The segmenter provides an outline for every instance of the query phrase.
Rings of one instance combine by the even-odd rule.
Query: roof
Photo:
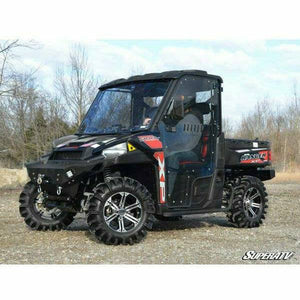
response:
[[[184,75],[194,75],[210,77],[214,78],[220,81],[221,82],[223,82],[222,78],[219,76],[209,74],[205,71],[197,70],[179,70],[175,71],[170,71],[158,73],[151,73],[142,75],[132,76],[126,79],[123,78],[112,81],[101,86],[100,89],[108,88],[111,87],[122,84],[141,81],[155,80],[172,79],[176,79]]]

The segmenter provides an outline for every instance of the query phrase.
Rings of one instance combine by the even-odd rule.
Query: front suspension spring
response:
[[[111,177],[111,170],[108,166],[107,168],[104,168],[103,174],[104,180],[109,179],[107,178]]]

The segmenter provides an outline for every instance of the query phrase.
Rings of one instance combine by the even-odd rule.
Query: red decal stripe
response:
[[[157,139],[155,140],[148,140],[144,141],[150,148],[155,149],[161,149],[162,147],[162,143]]]
[[[268,159],[271,163],[272,159],[272,155],[271,150],[269,150],[268,155]]]
[[[146,135],[148,136],[140,136],[138,137],[140,141],[141,141],[148,145],[150,148],[155,149],[162,149],[162,144],[160,140],[155,136],[151,135]]]
[[[160,190],[160,203],[164,204],[166,202],[165,199],[165,164],[164,153],[162,152],[156,152],[155,151],[154,156],[157,160],[159,165],[159,172]]]
[[[270,151],[268,150],[263,150],[265,151],[260,151],[257,153],[252,154],[248,154],[248,153],[243,155],[243,156],[241,157],[246,156],[245,158],[250,157],[252,158],[244,159],[242,159],[241,162],[243,164],[262,164],[266,162],[270,161]],[[258,156],[256,157],[252,157],[250,156]]]

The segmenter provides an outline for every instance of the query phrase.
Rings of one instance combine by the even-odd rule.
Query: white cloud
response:
[[[294,53],[297,52],[295,53],[300,53],[300,45],[292,44],[281,44],[277,46],[274,46],[272,49],[279,52],[288,53],[292,53],[290,52]]]
[[[187,41],[167,43],[174,46],[147,47],[131,41],[129,45],[114,42],[86,39],[83,43],[87,50],[90,65],[95,73],[107,81],[132,75],[133,70],[139,70],[143,73],[156,72],[178,69],[201,69],[213,74],[220,75],[224,80],[223,109],[224,115],[233,119],[239,119],[243,113],[247,112],[253,108],[256,101],[269,95],[276,101],[289,93],[294,80],[300,81],[300,73],[296,67],[300,62],[300,45],[283,43],[277,46],[266,46],[265,41],[206,41],[192,42],[190,46],[183,46],[188,44]],[[18,53],[22,63],[22,68],[39,68],[38,76],[46,88],[52,89],[52,83],[56,68],[66,63],[68,59],[70,46],[78,41],[69,39],[70,40],[40,40],[42,46],[39,50],[19,49]]]
[[[276,63],[277,64],[282,67],[285,72],[287,70],[296,72],[300,67],[300,45],[298,44],[290,44],[285,43],[272,47],[269,48],[271,54],[273,50],[273,53],[278,55],[279,57]]]
[[[248,55],[244,52],[239,50],[231,52],[227,50],[219,49],[214,50],[210,49],[202,49],[199,47],[166,47],[162,49],[160,58],[164,66],[168,67],[175,66],[178,68],[184,68],[201,69],[210,71],[215,72],[212,70],[234,71],[232,72],[248,70],[246,69],[254,63],[254,59]]]
[[[267,49],[266,41],[264,40],[249,40],[238,39],[234,40],[227,40],[213,41],[209,41],[209,44],[215,48],[224,49],[233,52],[240,50],[246,53],[250,53],[266,51]]]
[[[278,72],[278,70],[274,70],[274,71],[267,72],[262,75],[264,79],[265,78],[269,83],[271,81],[274,85],[279,84],[285,84],[290,83],[291,86],[294,81],[299,81],[300,83],[300,72]]]
[[[155,68],[155,64],[152,59],[152,54],[147,49],[141,48],[135,46],[128,48],[112,45],[107,42],[99,42],[99,41],[88,46],[89,61],[96,73],[99,73],[103,78],[108,79],[115,79],[121,77],[127,77],[131,75],[133,69],[141,69],[146,72],[150,72]]]

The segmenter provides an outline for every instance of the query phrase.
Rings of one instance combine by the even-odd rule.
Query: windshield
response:
[[[165,81],[157,81],[133,83],[119,86],[115,88],[109,88],[105,90],[99,91],[96,97],[79,128],[78,133],[81,134],[100,134],[125,132],[144,129],[149,126],[166,92],[170,82],[170,80]]]

